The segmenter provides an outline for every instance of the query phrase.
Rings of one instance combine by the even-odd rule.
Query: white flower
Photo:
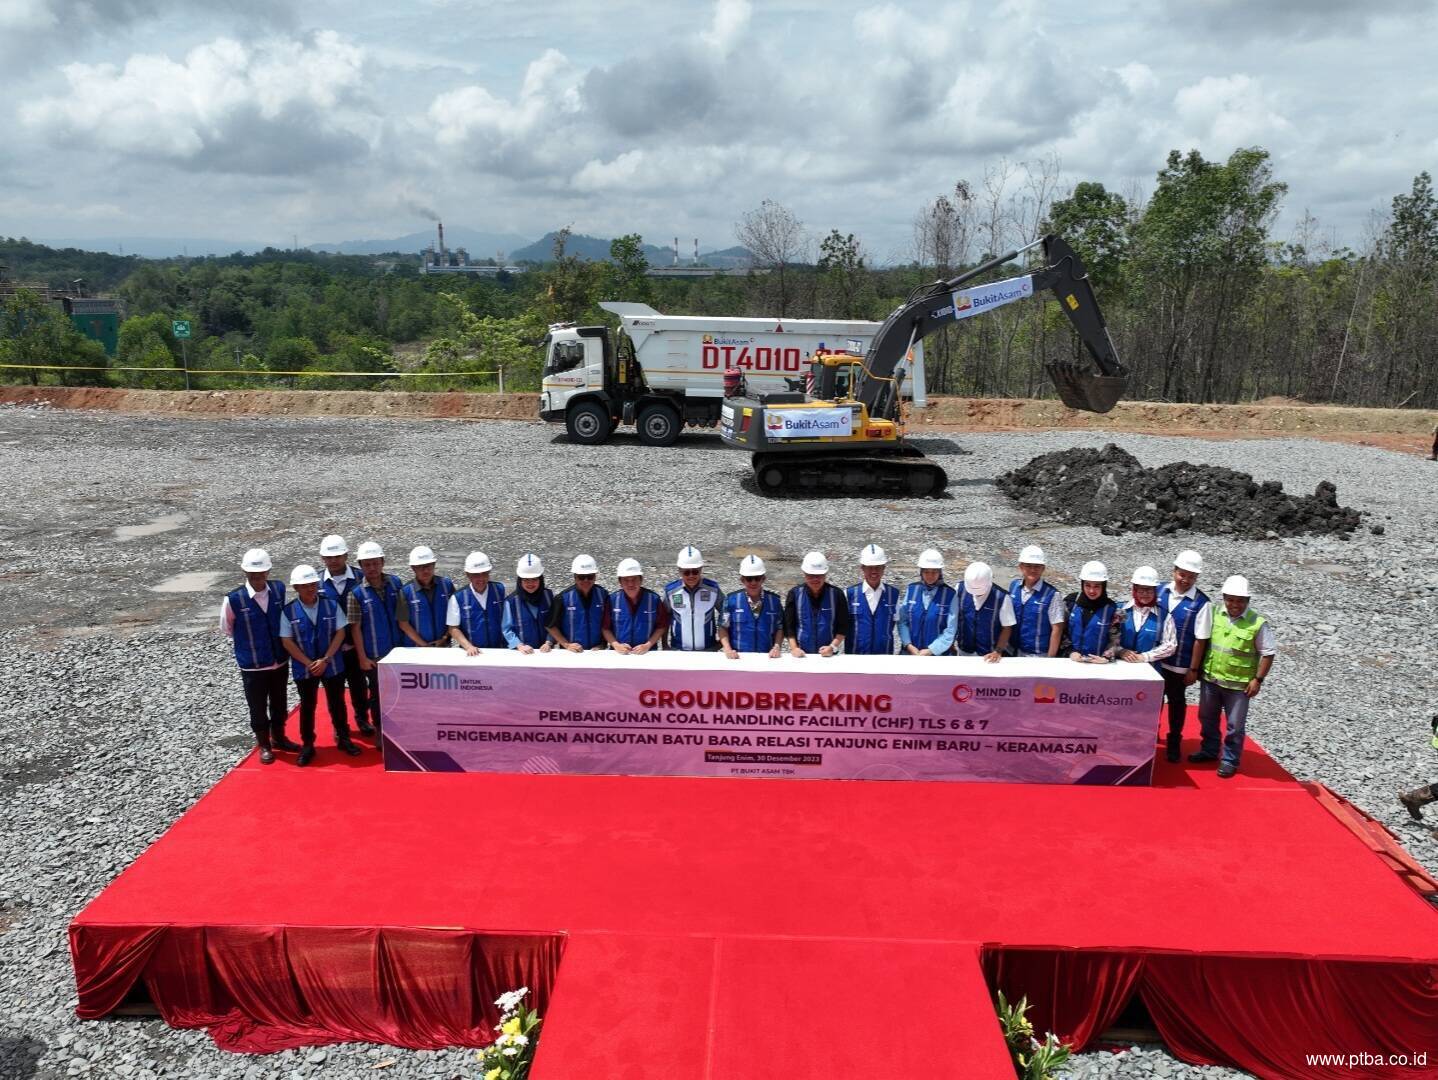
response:
[[[516,1047],[506,1047],[501,1052],[504,1056],[511,1057],[518,1055],[520,1049]]]
[[[528,992],[528,987],[522,987],[503,994],[493,1003],[502,1010],[507,1013],[516,1008]]]
[[[515,1045],[522,1047],[528,1044],[529,1041],[526,1035],[518,1034],[511,1037],[511,1042]]]

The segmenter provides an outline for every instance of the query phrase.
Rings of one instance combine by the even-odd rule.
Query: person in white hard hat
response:
[[[408,620],[408,609],[398,576],[385,573],[385,559],[382,546],[372,540],[358,546],[356,558],[365,579],[351,592],[346,610],[351,640],[366,681],[369,724],[357,724],[362,734],[366,734],[366,727],[377,733],[381,728],[378,661],[405,642],[399,624],[401,619]]]
[[[574,584],[560,593],[550,611],[547,631],[558,646],[569,651],[576,652],[604,648],[607,643],[603,635],[603,628],[609,600],[609,593],[605,588],[596,584],[598,570],[596,561],[586,553],[573,558],[571,569]]]
[[[725,598],[719,634],[724,654],[730,659],[738,659],[742,653],[766,653],[771,658],[780,657],[784,631],[784,605],[777,593],[764,587],[767,574],[765,563],[758,555],[749,554],[741,560],[738,571],[743,589],[729,594]]]
[[[1213,614],[1212,635],[1204,663],[1199,705],[1201,748],[1187,759],[1195,763],[1219,760],[1218,777],[1227,779],[1238,771],[1245,739],[1246,719],[1251,700],[1257,696],[1270,671],[1276,651],[1276,643],[1270,622],[1251,608],[1251,587],[1246,577],[1234,574],[1223,581],[1221,606]],[[1227,729],[1220,748],[1220,713],[1225,718]]]
[[[262,763],[273,763],[273,750],[298,751],[300,747],[287,738],[284,730],[287,711],[288,674],[284,665],[285,654],[280,639],[285,591],[283,583],[269,579],[268,573],[273,564],[265,549],[253,548],[245,552],[239,564],[246,578],[244,585],[229,593],[220,606],[221,631],[232,640],[236,662],[240,672],[251,725]]]
[[[1017,656],[1057,657],[1061,642],[1066,611],[1062,596],[1054,586],[1043,579],[1047,557],[1038,545],[1027,545],[1020,552],[1018,562],[1020,577],[1012,580],[1007,590],[1017,621],[1011,638]]]
[[[908,585],[899,607],[898,626],[901,652],[911,655],[945,655],[951,652],[957,632],[958,601],[956,590],[943,581],[944,557],[936,548],[929,548],[920,553],[917,560],[919,580]]]
[[[403,586],[403,593],[408,609],[407,618],[400,621],[400,630],[415,647],[440,647],[448,644],[449,634],[447,622],[448,604],[455,591],[453,581],[436,573],[437,558],[433,550],[424,544],[411,549],[409,561],[414,580]]]
[[[724,595],[717,582],[702,575],[704,564],[702,553],[694,546],[688,545],[679,551],[676,561],[679,578],[666,584],[663,592],[670,623],[668,648],[684,651],[705,651],[719,648],[718,627],[724,599]]]
[[[1157,668],[1160,661],[1173,654],[1178,645],[1173,622],[1157,605],[1158,574],[1150,565],[1136,568],[1131,578],[1131,600],[1123,606],[1111,632],[1110,645],[1105,651],[1105,656],[1135,663],[1146,662]]]
[[[801,567],[805,582],[790,589],[786,598],[784,614],[785,633],[791,654],[799,658],[813,652],[828,658],[840,652],[851,627],[849,608],[843,592],[826,580],[830,569],[827,558],[822,551],[811,551],[804,556]]]
[[[331,534],[324,537],[318,550],[325,568],[322,578],[322,592],[336,604],[342,614],[347,612],[350,595],[363,579],[362,572],[348,563],[348,546],[343,536]],[[344,678],[349,690],[350,705],[360,735],[373,735],[373,730],[368,721],[368,689],[354,646],[346,633],[341,652]]]
[[[962,593],[958,595],[955,648],[959,655],[980,656],[989,663],[997,663],[1007,649],[1016,618],[1008,592],[993,588],[992,569],[986,562],[976,561],[966,566]]]
[[[1198,680],[1211,634],[1214,606],[1196,584],[1203,567],[1202,557],[1196,550],[1183,550],[1175,557],[1171,583],[1164,584],[1158,592],[1158,607],[1173,619],[1178,643],[1175,653],[1160,664],[1159,671],[1164,680],[1168,715],[1166,742],[1167,761],[1180,761],[1183,729],[1187,711],[1186,688]]]
[[[506,591],[502,583],[491,580],[493,566],[488,556],[483,551],[473,551],[466,557],[464,568],[468,581],[468,587],[455,590],[449,601],[445,618],[451,637],[468,655],[477,655],[483,648],[506,648],[507,644],[501,632]]]
[[[351,740],[345,698],[344,668],[340,653],[345,637],[346,617],[336,602],[322,592],[320,576],[313,566],[300,563],[293,570],[289,581],[297,596],[285,606],[281,637],[282,645],[291,658],[290,668],[300,700],[299,723],[301,746],[296,765],[307,766],[315,756],[316,716],[319,691],[323,688],[338,749],[353,757],[362,752]]]
[[[1065,646],[1071,660],[1087,662],[1106,662],[1105,651],[1109,645],[1110,633],[1118,613],[1118,604],[1108,595],[1107,586],[1109,575],[1105,564],[1097,560],[1084,563],[1079,575],[1080,589],[1066,597]]]
[[[845,640],[846,653],[866,655],[892,655],[895,649],[895,629],[898,617],[899,593],[898,588],[883,581],[889,559],[883,547],[870,543],[861,551],[859,559],[861,580],[847,589],[845,594],[850,614],[850,632]]]
[[[502,632],[508,647],[524,654],[550,651],[553,643],[547,631],[550,612],[554,601],[552,591],[545,586],[543,562],[535,555],[529,552],[519,559],[516,569],[517,583],[514,591],[505,601],[502,625]]]
[[[622,654],[642,655],[655,647],[663,638],[668,628],[668,608],[656,592],[643,586],[644,572],[641,564],[635,558],[626,558],[619,563],[616,572],[617,589],[610,596],[603,629],[604,638],[615,652]]]

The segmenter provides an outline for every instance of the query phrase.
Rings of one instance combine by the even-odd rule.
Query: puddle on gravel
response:
[[[124,540],[153,535],[179,528],[190,520],[189,515],[182,513],[172,513],[155,518],[142,525],[121,526],[114,529],[116,539]]]
[[[162,593],[189,593],[210,591],[218,584],[219,580],[227,576],[227,571],[209,572],[191,571],[177,574],[149,587],[151,591]]]

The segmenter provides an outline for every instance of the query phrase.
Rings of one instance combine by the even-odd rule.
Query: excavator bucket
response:
[[[1110,376],[1095,374],[1078,364],[1054,362],[1046,366],[1061,401],[1070,408],[1099,413],[1108,413],[1125,394],[1129,380],[1126,375]]]

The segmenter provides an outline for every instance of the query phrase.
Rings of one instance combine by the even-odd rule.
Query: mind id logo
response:
[[[972,698],[972,689],[966,684],[959,683],[951,690],[951,695],[956,703],[966,703]]]
[[[1055,703],[1057,699],[1057,690],[1053,685],[1039,683],[1034,685],[1034,699],[1035,703]]]

